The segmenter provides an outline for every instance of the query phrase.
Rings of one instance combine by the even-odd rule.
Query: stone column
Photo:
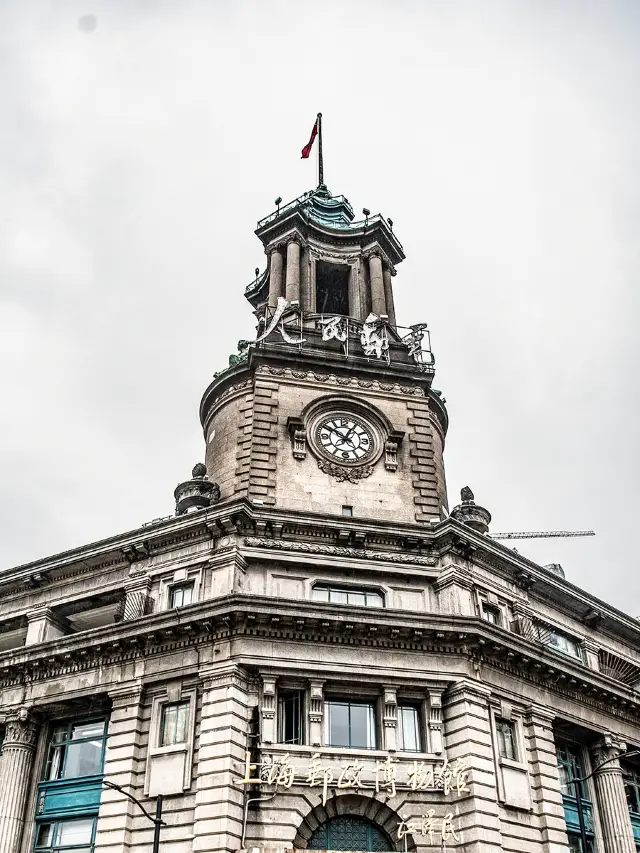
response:
[[[283,295],[283,256],[281,248],[277,247],[272,250],[270,258],[269,298],[269,307],[275,308],[279,297]]]
[[[386,306],[386,312],[388,316],[390,325],[396,326],[396,319],[393,294],[392,279],[392,274],[391,269],[386,265],[383,270],[384,291]]]
[[[626,800],[622,771],[618,758],[626,749],[626,744],[618,741],[611,734],[606,736],[590,748],[593,768],[593,777],[605,853],[635,853],[636,849],[634,841],[633,832]]]
[[[362,321],[365,319],[363,310],[360,277],[359,262],[350,264],[350,269],[348,289],[349,297],[349,315],[357,320]]]
[[[25,820],[25,807],[29,793],[33,767],[33,761],[38,732],[38,725],[33,720],[16,718],[7,721],[4,740],[0,754],[2,769],[2,776],[0,790],[0,850],[4,853],[18,853],[22,839]]]
[[[387,315],[387,311],[382,266],[382,261],[379,255],[373,254],[369,259],[370,280],[371,292],[371,306],[372,313],[378,316]]]
[[[292,239],[287,246],[286,286],[286,290],[285,295],[288,302],[300,301],[300,253],[301,249],[300,244],[296,239]]]

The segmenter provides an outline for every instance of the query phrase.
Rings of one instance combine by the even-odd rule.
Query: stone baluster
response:
[[[294,238],[287,244],[286,287],[285,295],[288,302],[300,302],[300,254],[301,250],[300,243]]]
[[[396,318],[393,294],[392,279],[392,269],[386,265],[383,270],[384,291],[386,307],[386,312],[388,316],[390,325],[396,327]]]
[[[606,734],[604,738],[591,747],[592,764],[594,768],[593,777],[605,853],[635,853],[636,849],[630,817],[627,805],[622,772],[618,756],[625,751],[627,745]]]
[[[0,753],[2,776],[0,788],[0,850],[4,853],[18,853],[22,840],[25,821],[25,808],[30,789],[35,748],[38,734],[38,725],[26,717],[7,720],[5,736]]]
[[[269,298],[269,307],[275,308],[279,297],[283,296],[283,266],[284,264],[282,251],[278,246],[272,250],[270,258]]]
[[[369,263],[372,313],[380,317],[387,314],[387,310],[381,257],[377,254],[372,254],[369,259]]]

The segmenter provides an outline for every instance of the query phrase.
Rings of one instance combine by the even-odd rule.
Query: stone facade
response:
[[[170,853],[220,851],[365,850],[566,853],[580,849],[580,814],[592,853],[630,853],[640,847],[640,697],[640,624],[494,540],[486,530],[491,518],[468,490],[449,516],[443,462],[447,417],[441,396],[432,389],[433,361],[414,350],[425,329],[396,327],[392,277],[404,254],[387,221],[377,216],[355,224],[349,204],[320,187],[258,224],[270,265],[246,293],[260,317],[256,343],[233,358],[206,391],[200,408],[207,459],[177,491],[178,513],[129,533],[0,573],[0,853],[77,850],[116,853],[152,851],[154,809],[162,795],[161,850]],[[346,316],[323,313],[320,302],[348,307]],[[582,778],[580,805],[571,778]]]

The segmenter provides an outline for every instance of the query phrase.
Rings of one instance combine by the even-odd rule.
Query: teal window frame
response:
[[[49,737],[43,775],[43,782],[61,782],[71,779],[88,778],[103,775],[104,761],[107,738],[108,721],[106,716],[101,716],[59,721],[53,724]],[[66,772],[71,745],[101,741],[100,757],[96,772],[74,776],[66,776]],[[77,738],[73,737],[74,728],[94,724],[102,721],[103,725],[102,734]],[[58,750],[62,750],[62,762],[54,777],[50,779],[50,773],[54,765],[54,756]],[[66,736],[59,740],[55,741],[56,733],[64,727],[66,731]]]
[[[394,850],[395,846],[385,831],[367,819],[357,815],[341,815],[330,819],[315,830],[308,843],[307,850],[369,851],[383,853]],[[345,846],[345,836],[349,834],[350,828],[354,836],[352,843],[359,846]],[[366,847],[362,846],[360,842],[363,835],[366,835]],[[339,848],[333,845],[340,844]]]
[[[575,794],[575,786],[567,784],[570,778],[583,778],[585,774],[585,769],[582,759],[580,745],[566,742],[556,742],[556,752],[565,817],[565,821],[570,839],[577,840],[578,846],[575,850],[580,851],[580,839],[578,833],[579,823],[577,801]],[[580,788],[582,803],[582,812],[589,844],[592,845],[594,835],[593,828],[592,803],[585,782],[580,782]]]
[[[97,824],[97,814],[92,815],[74,816],[43,820],[36,823],[36,830],[34,842],[34,853],[73,853],[74,850],[77,853],[93,853],[95,846],[95,840]],[[87,821],[92,820],[92,826],[90,842],[70,845],[58,843],[58,838],[60,831],[62,825],[82,821]],[[41,828],[46,825],[50,825],[54,827],[54,835],[51,844],[38,846],[38,838]]]
[[[636,848],[640,851],[640,769],[628,767],[623,767],[623,775],[627,804],[629,811]]]

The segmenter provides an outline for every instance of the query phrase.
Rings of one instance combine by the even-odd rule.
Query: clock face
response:
[[[373,429],[363,420],[346,414],[325,416],[320,421],[316,429],[316,443],[322,453],[335,461],[350,464],[368,461],[373,454],[376,446]]]

